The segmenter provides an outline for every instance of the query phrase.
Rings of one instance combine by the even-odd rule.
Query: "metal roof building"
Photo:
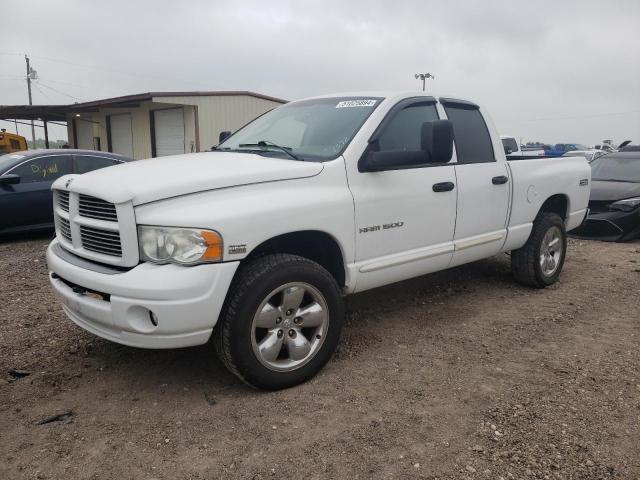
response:
[[[44,122],[45,134],[47,122],[67,122],[69,145],[73,148],[90,149],[114,152],[137,159],[207,150],[218,143],[219,133],[227,130],[234,131],[261,114],[287,102],[281,99],[246,91],[201,91],[195,92],[151,92],[67,105],[0,106],[0,119],[11,120],[39,120]]]

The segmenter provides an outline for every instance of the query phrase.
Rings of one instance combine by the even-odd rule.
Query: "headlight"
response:
[[[619,210],[625,212],[630,212],[639,207],[640,205],[640,197],[636,197],[638,198],[633,198],[621,200],[610,204],[609,208],[613,210]]]
[[[215,231],[192,228],[144,226],[138,226],[139,251],[141,260],[160,264],[173,263],[188,265],[211,262],[218,262],[222,260],[223,244],[222,237]]]

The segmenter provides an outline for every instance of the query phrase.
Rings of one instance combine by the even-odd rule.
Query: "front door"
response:
[[[434,166],[424,165],[413,168],[375,172],[362,172],[350,165],[348,171],[348,179],[355,205],[355,236],[357,277],[356,290],[361,291],[370,288],[446,268],[451,261],[456,213],[456,182],[453,164]],[[438,119],[435,102],[424,98],[402,102],[402,108],[392,110],[379,139],[377,151],[398,151],[415,152],[421,150],[421,127],[424,122]]]

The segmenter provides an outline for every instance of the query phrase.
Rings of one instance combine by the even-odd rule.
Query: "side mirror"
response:
[[[504,147],[504,151],[506,155],[509,155],[513,153],[513,152],[511,148],[505,145]]]
[[[422,150],[428,153],[428,163],[446,163],[451,160],[453,152],[454,133],[452,123],[448,120],[434,120],[436,121],[424,122],[422,126],[421,137],[421,142]]]
[[[13,174],[8,174],[4,175],[0,175],[0,185],[4,186],[5,185],[10,185],[19,184],[21,179],[19,175]]]
[[[219,135],[219,143],[221,143],[231,136],[232,133],[229,131],[221,131]]]

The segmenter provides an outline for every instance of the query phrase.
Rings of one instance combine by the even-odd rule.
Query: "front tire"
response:
[[[543,288],[553,284],[557,281],[562,270],[566,254],[567,239],[564,222],[560,216],[554,213],[543,212],[538,215],[534,221],[532,231],[526,244],[521,248],[511,252],[511,266],[513,275],[519,283],[536,288]]]
[[[228,369],[246,383],[254,387],[269,390],[276,390],[291,387],[309,379],[319,372],[329,359],[337,346],[344,316],[344,305],[340,289],[333,276],[317,263],[302,257],[286,254],[273,254],[254,259],[241,266],[231,286],[222,312],[214,333],[214,343],[218,355]]]

